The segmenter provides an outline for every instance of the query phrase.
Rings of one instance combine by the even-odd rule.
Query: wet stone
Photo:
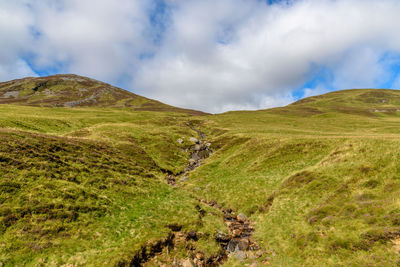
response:
[[[249,246],[249,240],[247,239],[241,239],[238,243],[238,249],[242,251],[244,251],[248,250]]]
[[[245,222],[249,219],[242,213],[241,213],[237,216],[237,220],[240,222]]]
[[[238,250],[238,240],[237,240],[234,239],[230,240],[227,246],[226,250],[230,252],[234,252]]]
[[[216,241],[219,242],[223,243],[227,243],[231,240],[230,239],[229,235],[222,233],[218,233],[216,236]]]

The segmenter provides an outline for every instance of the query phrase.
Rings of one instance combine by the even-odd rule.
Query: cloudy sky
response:
[[[353,88],[400,88],[400,0],[290,0],[279,1],[255,0],[5,0],[0,0],[0,81],[29,76],[43,76],[60,73],[74,73],[105,81],[130,91],[173,105],[213,112],[219,112],[236,109],[258,109],[284,105],[302,97],[340,89]]]

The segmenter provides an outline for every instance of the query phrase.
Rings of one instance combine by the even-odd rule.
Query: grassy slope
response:
[[[210,131],[214,137],[214,144],[221,147],[204,165],[194,172],[185,184],[186,188],[209,200],[215,200],[228,207],[232,207],[249,215],[257,223],[255,236],[268,252],[267,259],[274,266],[387,266],[396,265],[400,259],[392,242],[400,233],[400,164],[398,160],[400,153],[400,112],[398,112],[400,91],[348,90],[312,98],[284,108],[252,112],[231,112],[207,118]],[[195,187],[203,188],[200,192]]]
[[[217,115],[193,118],[181,113],[133,112],[128,108],[119,109],[111,108],[44,108],[4,105],[0,106],[0,126],[9,130],[1,130],[0,146],[1,194],[1,215],[0,262],[8,264],[54,264],[73,263],[95,265],[106,262],[112,264],[129,260],[142,244],[168,235],[169,230],[165,226],[171,223],[182,223],[186,230],[194,229],[204,233],[198,246],[211,253],[218,247],[211,241],[215,229],[223,229],[219,216],[212,216],[200,224],[194,201],[190,194],[212,200],[247,214],[257,223],[255,236],[267,252],[266,257],[272,266],[337,266],[391,266],[397,264],[399,258],[391,242],[399,233],[400,220],[399,193],[400,189],[399,140],[399,93],[395,91],[349,90],[312,98],[283,108],[252,112],[233,112]],[[216,152],[181,185],[187,190],[165,186],[161,169],[177,173],[181,171],[188,157],[182,149],[189,146],[188,137],[197,135],[186,125],[188,121],[197,122],[211,139]],[[177,144],[176,138],[186,136],[184,144]]]
[[[218,247],[211,238],[216,225],[223,223],[219,217],[200,222],[196,208],[197,202],[184,191],[164,184],[163,169],[174,173],[182,171],[188,156],[183,150],[190,145],[188,138],[197,134],[185,125],[189,117],[181,113],[133,112],[128,109],[107,109],[85,108],[78,109],[58,108],[44,108],[2,105],[0,109],[1,116],[0,145],[0,204],[0,265],[12,266],[28,264],[34,266],[42,264],[58,266],[66,263],[97,266],[106,263],[112,265],[129,262],[142,245],[164,238],[169,234],[168,224],[181,224],[185,231],[194,230],[204,233],[197,245],[212,254]],[[176,139],[185,137],[183,144],[177,144]]]

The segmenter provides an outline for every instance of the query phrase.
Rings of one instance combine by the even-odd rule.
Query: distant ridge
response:
[[[205,115],[206,113],[199,111],[174,107],[155,100],[149,99],[100,81],[86,77],[73,74],[59,74],[46,77],[29,77],[0,83],[0,104],[11,104],[35,106],[50,107],[110,107],[129,108],[140,111],[156,111],[185,113],[193,115]]]
[[[285,114],[292,114],[296,116],[312,116],[327,113],[341,113],[373,117],[383,113],[389,115],[400,112],[400,90],[386,89],[349,89],[345,90],[339,90],[320,95],[303,98],[287,106],[270,109],[265,111],[274,113]]]

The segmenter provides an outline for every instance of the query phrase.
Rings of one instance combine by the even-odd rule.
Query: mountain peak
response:
[[[50,107],[111,107],[130,108],[135,110],[152,111],[165,111],[185,113],[196,115],[202,115],[206,113],[198,111],[183,109],[167,105],[158,101],[146,98],[103,82],[94,79],[73,74],[59,74],[45,77],[29,77],[0,83],[0,104],[11,104]]]

